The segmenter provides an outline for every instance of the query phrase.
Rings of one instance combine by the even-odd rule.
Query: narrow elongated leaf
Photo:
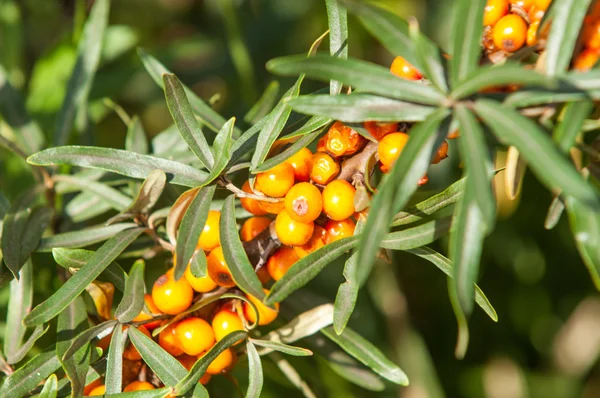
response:
[[[260,280],[258,278],[245,252],[238,233],[235,215],[235,194],[227,197],[223,205],[220,220],[220,239],[223,252],[226,263],[237,286],[243,291],[261,300],[265,297]]]
[[[309,134],[315,131],[320,129],[325,126],[330,124],[333,120],[331,118],[327,117],[314,116],[307,120],[301,127],[286,135],[282,137],[282,140],[290,140],[290,139]],[[294,100],[287,100],[288,104]]]
[[[580,30],[591,0],[555,0],[552,4],[552,22],[546,45],[545,71],[548,75],[553,76],[563,74],[567,69],[570,63]]]
[[[594,108],[594,103],[591,101],[583,101],[581,102],[572,102],[565,105],[564,110],[563,118],[554,130],[552,138],[560,150],[566,153],[575,143],[577,135],[581,130],[584,122],[586,118]]]
[[[255,124],[257,122],[269,113],[273,108],[277,100],[280,85],[278,81],[275,80],[270,82],[258,101],[256,102],[244,117],[244,121],[251,125]]]
[[[333,320],[333,305],[328,303],[317,306],[298,315],[287,324],[268,333],[264,339],[274,342],[291,343],[312,335],[322,329],[332,324]]]
[[[411,122],[422,121],[436,109],[432,107],[378,96],[356,92],[349,95],[334,96],[324,95],[309,95],[297,97],[287,101],[288,106],[298,112],[313,115],[324,116],[345,122],[360,122],[373,120],[378,121],[402,121]]]
[[[65,164],[104,170],[138,179],[144,179],[154,170],[159,169],[164,171],[169,182],[173,184],[193,187],[202,183],[207,176],[205,172],[181,163],[147,155],[143,155],[123,150],[108,148],[77,146],[66,146],[47,149],[28,157],[28,163],[36,165],[50,165]]]
[[[144,293],[145,289],[144,274],[145,264],[143,259],[139,259],[134,263],[126,280],[123,298],[115,312],[115,318],[121,323],[126,323],[132,321],[142,310],[144,306]]]
[[[44,380],[50,375],[60,368],[60,363],[56,354],[53,346],[33,358],[23,366],[18,369],[6,379],[0,388],[0,396],[5,397],[21,397],[26,396],[28,392],[34,389],[40,382]]]
[[[122,386],[123,360],[123,353],[126,341],[127,331],[123,331],[121,327],[117,327],[113,332],[113,333],[109,347],[107,359],[107,366],[105,378],[106,394],[117,394],[121,392]]]
[[[42,252],[51,251],[56,248],[63,248],[67,249],[85,247],[100,242],[104,241],[115,235],[115,234],[124,230],[137,227],[137,224],[131,223],[122,223],[120,224],[115,224],[110,226],[85,229],[78,231],[63,233],[48,237],[41,240],[37,250]]]
[[[549,207],[544,223],[544,229],[550,230],[554,228],[558,223],[565,209],[564,199],[559,196],[560,195],[555,195]]]
[[[309,350],[304,348],[291,346],[286,344],[274,341],[265,340],[261,339],[249,339],[248,341],[253,343],[254,345],[266,348],[272,351],[276,351],[284,353],[288,355],[297,356],[311,356],[313,353]]]
[[[42,390],[39,395],[39,398],[55,398],[57,397],[58,389],[58,382],[57,378],[55,374],[53,374],[47,378],[44,384],[44,386]]]
[[[457,5],[454,8],[454,20],[452,32],[452,57],[450,61],[450,70],[451,80],[454,86],[463,81],[477,68],[481,52],[481,47],[480,42],[483,30],[483,17],[486,4],[486,0],[459,0]]]
[[[74,299],[84,290],[86,286],[99,276],[102,271],[130,244],[141,235],[144,229],[136,228],[119,232],[102,245],[95,253],[87,264],[82,267],[78,272],[69,279],[49,298],[32,310],[24,320],[25,325],[37,325],[48,321],[53,318],[65,308]]]
[[[341,334],[345,328],[354,310],[358,296],[360,286],[351,279],[356,272],[358,253],[354,252],[348,259],[345,264],[343,274],[346,280],[346,281],[339,286],[336,296],[335,301],[333,325],[337,334]]]
[[[144,390],[128,392],[116,394],[111,394],[110,397],[113,398],[162,398],[169,397],[172,390],[170,386],[157,389],[149,390]]]
[[[16,363],[15,359],[15,355],[21,346],[26,332],[26,327],[22,324],[22,320],[27,314],[31,308],[33,297],[33,267],[31,261],[27,260],[20,272],[20,279],[10,281],[10,293],[7,312],[3,344],[4,354],[9,364]]]
[[[190,271],[195,278],[201,278],[207,275],[207,260],[206,255],[203,250],[198,250],[192,257],[190,261]]]
[[[84,27],[83,32],[78,44],[77,59],[68,83],[63,105],[58,115],[53,138],[53,146],[61,146],[67,143],[77,115],[87,112],[87,103],[93,80],[100,61],[103,40],[108,22],[110,0],[100,0],[95,2]]]
[[[245,156],[253,149],[254,149],[257,143],[258,136],[261,130],[265,125],[267,120],[269,119],[269,115],[267,115],[242,134],[233,144],[231,149],[232,155],[229,161],[228,166],[230,168],[237,164],[240,159]]]
[[[143,214],[149,212],[154,206],[159,199],[166,186],[167,177],[164,171],[158,169],[151,172],[144,181],[140,188],[136,198],[126,211],[127,213],[136,214]]]
[[[125,149],[128,151],[144,154],[148,154],[148,140],[145,132],[140,120],[136,115],[131,120],[128,126],[125,143]]]
[[[205,179],[202,186],[208,185],[221,175],[229,162],[231,157],[232,135],[234,130],[235,118],[230,118],[223,126],[215,138],[213,145],[213,150],[215,154],[216,160],[209,175]]]
[[[164,74],[162,77],[168,107],[175,123],[179,130],[181,135],[187,143],[190,148],[206,168],[212,169],[215,160],[200,125],[195,117],[187,97],[183,86],[177,77],[173,74]]]
[[[316,398],[316,396],[294,367],[284,358],[278,353],[273,353],[270,357],[276,364],[281,372],[285,375],[288,380],[293,385],[301,391],[304,397],[309,398]]]
[[[180,224],[177,236],[176,252],[175,277],[177,279],[181,278],[197,247],[199,238],[205,225],[216,186],[215,185],[207,187],[201,188],[197,193],[187,209]]]
[[[125,210],[131,203],[132,199],[118,190],[100,182],[90,181],[67,175],[56,176],[56,180],[65,182],[71,185],[78,187],[82,191],[91,193],[101,198],[106,203],[116,210],[121,211]]]
[[[441,50],[432,42],[423,35],[418,27],[418,23],[411,23],[409,26],[409,32],[416,50],[416,56],[422,72],[439,91],[445,93],[448,91],[448,84],[446,80],[446,71]]]
[[[260,357],[253,343],[249,340],[247,340],[246,345],[246,351],[248,356],[249,372],[249,383],[248,388],[246,394],[246,398],[259,398],[261,393],[264,379],[263,378],[263,373],[261,361]]]
[[[326,0],[327,17],[329,29],[330,55],[345,59],[347,58],[348,52],[348,37],[347,14],[345,7],[335,0]],[[339,81],[332,80],[330,83],[330,94],[335,95],[341,93],[342,85]]]
[[[516,147],[529,164],[540,180],[551,188],[560,189],[567,195],[571,196],[591,207],[596,209],[600,208],[597,192],[580,176],[574,168],[559,152],[541,129],[535,123],[511,109],[502,106],[494,101],[488,100],[478,100],[475,105],[475,110],[492,129],[500,140]]]
[[[451,223],[451,218],[448,217],[428,222],[412,228],[387,234],[380,244],[382,248],[393,250],[406,250],[411,249],[429,244],[436,240],[440,237],[446,235],[450,229]]]
[[[415,82],[399,78],[390,73],[388,69],[371,63],[351,58],[344,60],[337,58],[320,55],[308,58],[302,55],[276,58],[267,62],[267,69],[273,73],[288,76],[304,74],[308,77],[325,81],[336,79],[343,83],[363,92],[370,93],[407,101],[431,105],[441,104],[445,98],[434,88]]]
[[[75,337],[70,344],[70,345],[63,355],[61,359],[64,361],[70,358],[82,347],[91,341],[96,337],[100,338],[109,335],[118,323],[118,322],[113,320],[109,320],[101,323],[90,328],[82,332]]]
[[[76,195],[72,200],[67,203],[64,210],[66,214],[74,223],[78,223],[86,221],[110,211],[113,208],[108,203],[104,202],[102,198],[88,191],[83,191]]]
[[[10,358],[6,358],[8,363],[17,363],[21,361],[27,355],[38,339],[42,337],[49,329],[50,325],[38,325],[33,331],[26,341],[21,345],[19,349],[14,352]]]
[[[371,343],[359,335],[350,328],[346,328],[341,335],[337,335],[331,326],[322,330],[322,333],[341,347],[349,354],[362,363],[370,368],[378,374],[391,382],[401,385],[408,385],[408,378],[404,372],[396,365],[390,361]]]

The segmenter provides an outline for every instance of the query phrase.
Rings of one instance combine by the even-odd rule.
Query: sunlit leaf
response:
[[[327,17],[329,29],[330,55],[338,57],[343,59],[347,58],[348,52],[348,36],[347,15],[347,11],[344,6],[335,0],[326,0]],[[330,94],[335,95],[341,93],[342,85],[340,82],[332,80],[330,83]]]
[[[62,267],[67,268],[79,269],[85,265],[90,260],[94,254],[94,252],[89,250],[79,249],[56,248],[52,249],[52,254],[56,262]],[[118,263],[112,261],[100,275],[98,279],[105,280],[113,284],[118,291],[124,291],[125,285],[125,272]]]
[[[54,347],[51,347],[36,356],[24,365],[18,369],[6,379],[0,388],[0,396],[5,397],[21,397],[26,396],[28,392],[32,390],[41,382],[53,373],[60,368],[60,363],[56,355]]]
[[[451,39],[452,47],[450,63],[450,77],[454,87],[464,81],[478,66],[481,53],[481,45],[480,43],[483,30],[483,22],[484,8],[486,4],[485,0],[459,0],[453,9],[454,10]]]
[[[150,211],[158,201],[166,186],[167,178],[165,173],[161,170],[158,169],[151,172],[144,181],[140,188],[136,198],[126,211],[127,213],[136,214],[138,213],[143,214]]]
[[[20,272],[20,279],[10,281],[10,291],[6,319],[6,325],[4,333],[3,348],[4,354],[9,364],[18,362],[18,358],[13,357],[21,346],[26,332],[26,327],[22,324],[22,320],[27,314],[30,311],[33,299],[33,267],[31,261],[27,260]]]
[[[120,321],[118,322],[125,323],[132,321],[142,310],[144,306],[144,296],[145,288],[144,275],[145,263],[143,259],[138,259],[133,265],[126,280],[125,287],[123,294],[123,298],[119,305],[115,311],[115,318]]]
[[[89,328],[85,330],[80,333],[73,339],[68,348],[63,355],[61,359],[64,361],[70,358],[82,347],[91,341],[96,337],[102,338],[100,336],[104,337],[110,334],[118,322],[114,320],[109,320],[96,325]]]
[[[252,341],[247,340],[246,345],[246,351],[248,356],[249,372],[249,383],[246,395],[247,398],[259,398],[262,390],[263,382],[263,371],[260,357]]]
[[[131,204],[132,199],[118,190],[100,182],[90,181],[67,175],[60,175],[55,177],[57,181],[62,181],[77,187],[82,191],[91,193],[101,198],[103,202],[111,205],[111,207],[118,211],[123,211]]]
[[[122,330],[121,327],[117,327],[113,332],[108,351],[107,362],[107,366],[105,378],[106,394],[115,394],[120,393],[122,388],[123,360],[123,353],[125,346],[127,334],[127,331]]]
[[[249,339],[254,345],[266,348],[271,351],[276,351],[281,352],[288,355],[297,356],[312,356],[312,351],[304,348],[291,346],[280,342],[273,341],[261,339]]]
[[[211,171],[202,184],[204,186],[212,182],[221,175],[229,162],[231,157],[232,137],[234,129],[235,118],[230,118],[223,126],[215,138],[213,145],[213,149],[216,159]]]
[[[553,229],[558,223],[565,209],[564,199],[559,196],[560,195],[555,195],[549,207],[544,223],[544,228],[548,230]]]
[[[57,378],[55,374],[52,374],[52,375],[48,377],[44,383],[44,386],[42,390],[39,395],[39,398],[56,398],[58,391],[58,382]]]
[[[393,250],[407,250],[426,245],[431,243],[441,237],[447,234],[450,229],[451,219],[449,217],[435,220],[407,229],[387,234],[380,244],[382,248]]]

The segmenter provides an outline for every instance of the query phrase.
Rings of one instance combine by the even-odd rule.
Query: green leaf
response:
[[[113,398],[164,398],[170,396],[171,391],[172,391],[171,387],[164,387],[159,389],[149,390],[145,390],[129,392],[116,394],[111,394],[110,397]]]
[[[249,372],[249,383],[248,388],[246,394],[246,398],[256,398],[260,397],[262,389],[264,379],[263,378],[263,371],[260,357],[253,343],[249,340],[247,340],[246,345],[246,350],[248,358]]]
[[[203,250],[198,250],[192,257],[190,261],[190,270],[193,276],[197,278],[201,278],[207,276],[207,260],[206,255]]]
[[[53,165],[62,164],[106,170],[129,177],[140,179],[145,179],[153,170],[160,169],[166,173],[168,181],[173,184],[193,187],[203,183],[207,175],[206,173],[193,167],[178,162],[147,155],[143,155],[123,150],[108,148],[77,146],[66,146],[47,149],[30,156],[27,160],[30,164],[39,165]]]
[[[205,138],[200,125],[196,119],[187,97],[183,86],[177,77],[173,74],[164,74],[162,76],[167,105],[175,123],[179,130],[181,135],[192,151],[206,168],[212,169],[215,161],[211,150]]]
[[[144,361],[166,386],[173,387],[188,374],[186,370],[180,362],[168,353],[159,345],[134,327],[129,327],[128,332],[129,336],[134,346],[138,350]],[[201,377],[199,376],[196,381]]]
[[[337,334],[341,334],[345,328],[354,310],[358,296],[360,286],[351,279],[355,273],[355,269],[358,265],[357,263],[358,253],[356,252],[349,257],[344,266],[343,274],[346,280],[339,287],[336,295],[333,319],[333,326]]]
[[[254,153],[251,160],[251,172],[264,162],[273,144],[283,129],[291,113],[291,108],[285,103],[287,99],[297,97],[299,93],[301,84],[303,80],[303,75],[296,82],[293,87],[286,92],[276,107],[266,116],[264,124],[257,139]]]
[[[216,157],[216,161],[210,173],[201,185],[205,186],[212,182],[221,175],[229,162],[231,157],[232,137],[234,129],[235,118],[232,118],[226,122],[215,138],[213,145],[213,150]]]
[[[318,130],[332,123],[332,118],[326,117],[314,116],[307,120],[301,127],[286,135],[282,137],[282,140],[288,140],[309,134]],[[288,103],[292,102],[295,100],[289,100]]]
[[[55,398],[57,397],[58,389],[58,382],[57,377],[55,374],[51,374],[46,380],[43,388],[39,395],[39,398]]]
[[[189,373],[180,381],[176,384],[174,391],[174,395],[178,396],[191,390],[200,378],[206,371],[211,362],[220,354],[228,348],[232,346],[237,342],[246,338],[247,334],[245,331],[236,331],[229,334],[219,341],[195,363]]]
[[[235,166],[241,158],[245,156],[256,147],[258,136],[261,130],[265,125],[266,122],[269,118],[269,114],[260,120],[250,128],[243,133],[233,144],[231,150],[232,153],[231,158],[228,163],[228,167]]]
[[[19,208],[14,212],[10,212],[5,215],[2,227],[2,238],[1,247],[5,263],[17,280],[19,271],[39,243],[42,235],[51,220],[53,212],[51,208],[39,207],[34,209],[30,208]]]
[[[115,318],[121,323],[126,323],[132,321],[143,310],[144,304],[144,296],[145,288],[144,275],[145,263],[143,259],[138,259],[133,265],[126,280],[125,287],[122,300],[115,311]]]
[[[548,75],[553,76],[563,74],[567,69],[570,63],[580,30],[591,0],[554,0],[552,3],[552,22],[546,45],[545,57],[545,70]]]
[[[409,24],[409,32],[415,48],[416,49],[415,53],[422,72],[428,79],[440,92],[445,93],[448,91],[448,85],[446,79],[446,70],[444,61],[442,57],[442,52],[436,45],[420,32],[416,19]]]
[[[119,232],[102,245],[94,254],[90,260],[74,275],[69,279],[49,298],[35,308],[25,317],[24,322],[27,325],[37,325],[49,321],[57,315],[74,299],[84,290],[86,286],[99,276],[102,271],[130,244],[141,235],[144,229],[136,228]]]
[[[285,325],[268,333],[265,337],[266,340],[288,344],[312,335],[324,328],[331,325],[333,321],[333,305],[327,303],[312,308],[298,315]]]
[[[470,338],[467,319],[461,306],[454,283],[454,280],[448,279],[448,289],[450,302],[457,321],[458,332],[457,335],[457,340],[455,348],[455,355],[457,359],[463,359],[468,348],[469,338]]]
[[[311,115],[325,116],[345,122],[382,121],[402,121],[411,122],[422,121],[436,109],[432,107],[368,94],[356,93],[348,95],[331,96],[327,95],[305,95],[287,101],[288,106],[298,112]]]
[[[262,287],[262,284],[258,278],[253,267],[250,262],[239,237],[235,215],[235,195],[232,194],[227,197],[223,205],[220,220],[220,239],[225,261],[238,288],[250,295],[261,300],[265,297]]]
[[[23,343],[17,351],[16,350],[10,359],[9,358],[10,363],[18,363],[27,355],[38,339],[42,337],[49,329],[50,325],[38,325],[33,331],[25,343]]]
[[[371,63],[351,58],[344,60],[337,58],[320,55],[307,58],[303,55],[275,58],[267,63],[267,69],[273,73],[286,76],[293,76],[304,74],[308,77],[325,81],[336,79],[344,84],[349,85],[360,91],[407,101],[431,105],[438,105],[444,102],[444,96],[433,88],[414,81],[405,80],[391,74],[388,69]]]
[[[104,35],[108,23],[110,0],[99,0],[94,3],[78,44],[77,59],[69,80],[63,104],[57,118],[53,139],[53,147],[61,146],[67,143],[76,118],[87,112],[87,104],[94,77],[99,64]]]
[[[312,351],[304,348],[291,346],[280,342],[261,339],[249,339],[248,341],[252,343],[257,346],[263,347],[269,349],[269,351],[276,351],[284,353],[288,355],[297,356],[309,356],[313,355]]]
[[[83,331],[74,338],[67,349],[62,356],[61,360],[65,361],[69,359],[82,347],[91,341],[93,338],[102,336],[103,337],[108,336],[113,329],[118,323],[118,322],[114,320],[110,320],[101,323]]]
[[[4,350],[4,354],[9,364],[17,363],[20,359],[14,357],[21,347],[26,331],[26,327],[22,324],[22,320],[29,311],[30,311],[33,299],[33,267],[31,261],[27,260],[20,272],[20,279],[10,281],[10,292],[7,311],[3,342]]]
[[[411,249],[429,244],[441,237],[447,234],[450,229],[451,223],[451,218],[448,217],[431,221],[424,224],[400,231],[390,233],[381,241],[380,246],[385,249],[394,250],[406,250]]]
[[[158,201],[166,186],[167,181],[167,177],[163,170],[158,169],[151,172],[144,181],[139,190],[136,198],[126,211],[126,213],[135,214],[144,214],[150,211]]]
[[[51,347],[36,356],[23,366],[16,370],[13,374],[6,378],[0,390],[0,396],[5,397],[22,397],[35,388],[40,382],[44,380],[50,375],[60,368],[60,363],[55,352],[54,347]]]
[[[303,379],[298,372],[287,360],[277,353],[274,353],[269,356],[276,364],[279,369],[285,376],[292,385],[297,388],[302,392],[303,396],[308,398],[312,398],[316,397],[316,396],[307,383]]]
[[[108,204],[117,211],[123,211],[129,206],[132,201],[132,199],[120,191],[105,184],[99,182],[81,179],[79,178],[67,175],[59,175],[54,178],[58,181],[64,182],[77,187],[83,192],[89,192],[101,198],[103,202]]]
[[[549,207],[544,223],[544,229],[550,230],[554,228],[558,223],[565,209],[564,199],[559,196],[560,195],[555,195]]]
[[[113,332],[109,347],[107,359],[107,365],[105,378],[106,394],[117,394],[121,392],[122,386],[123,360],[123,353],[125,346],[127,334],[127,330],[123,331],[121,327],[117,327]]]
[[[337,344],[349,354],[384,378],[394,383],[405,386],[409,383],[408,378],[404,372],[396,365],[390,361],[371,343],[349,328],[345,328],[344,332],[340,335],[337,335],[331,326],[322,330],[322,333]]]
[[[179,226],[177,237],[176,252],[176,260],[174,276],[177,280],[182,277],[190,260],[193,257],[197,247],[199,238],[205,225],[216,186],[202,187],[196,194],[186,211]]]
[[[290,146],[278,154],[269,158],[265,162],[258,166],[258,168],[254,171],[259,172],[266,171],[277,165],[282,163],[294,155],[303,148],[311,144],[317,137],[323,133],[324,129],[323,129],[302,136],[295,142]]]
[[[327,17],[329,29],[330,55],[345,59],[347,58],[348,52],[348,37],[347,14],[347,10],[336,0],[326,0]],[[340,93],[342,89],[342,85],[339,81],[332,80],[330,83],[330,95],[336,95]]]
[[[128,126],[125,142],[125,149],[128,151],[144,154],[148,154],[148,140],[142,124],[137,116],[134,116],[131,120]]]
[[[499,139],[517,148],[541,181],[551,188],[560,189],[567,195],[572,196],[583,203],[596,209],[600,208],[597,192],[580,176],[572,165],[560,153],[555,147],[545,133],[537,124],[515,111],[505,107],[491,100],[478,100],[475,105],[476,112],[492,129]]]
[[[244,117],[243,120],[247,123],[251,125],[256,123],[270,112],[273,108],[277,100],[280,85],[278,81],[275,80],[270,82],[260,98],[252,107]]]
[[[64,211],[69,218],[74,223],[84,222],[110,211],[113,208],[101,198],[92,193],[83,191],[78,194],[66,204]]]
[[[452,86],[456,86],[467,79],[469,75],[477,69],[481,53],[481,46],[480,42],[483,31],[483,17],[486,4],[485,0],[459,0],[457,5],[453,7],[454,17],[453,27],[451,36],[452,48],[450,64],[450,74]]]
[[[579,102],[573,102],[566,104],[563,110],[563,118],[553,131],[553,140],[561,151],[566,153],[575,143],[577,135],[582,129],[584,121],[594,108],[594,103],[591,101],[583,101]]]

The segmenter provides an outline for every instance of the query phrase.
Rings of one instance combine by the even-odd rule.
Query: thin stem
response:
[[[237,187],[230,181],[223,177],[218,180],[219,185],[227,189],[233,193],[239,198],[247,198],[254,199],[260,201],[272,203],[277,203],[283,201],[283,198],[276,198],[260,195],[248,193]]]

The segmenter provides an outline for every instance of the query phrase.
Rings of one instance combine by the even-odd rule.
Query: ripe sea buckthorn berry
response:
[[[583,71],[587,71],[593,68],[598,61],[600,57],[600,50],[594,49],[586,49],[577,56],[573,62],[573,66],[575,70],[583,72]]]
[[[292,166],[294,170],[294,176],[296,182],[304,182],[309,181],[310,177],[310,173],[312,166],[312,159],[313,155],[309,148],[304,147],[284,162]]]
[[[235,354],[231,348],[227,348],[213,360],[207,368],[206,373],[212,375],[216,375],[222,373],[226,371],[230,368],[233,363],[235,358]]]
[[[446,138],[449,139],[455,139],[459,137],[460,136],[460,132],[459,129],[456,129],[448,134]]]
[[[278,214],[284,210],[285,209],[285,205],[284,201],[272,202],[265,201],[261,201],[260,200],[259,205],[263,211],[267,214]]]
[[[282,278],[283,276],[294,263],[300,259],[296,254],[293,248],[287,246],[283,246],[271,255],[267,262],[267,266],[268,272],[272,279],[276,281]]]
[[[426,175],[424,176],[418,181],[417,185],[420,186],[421,186],[427,183],[428,182],[428,178]]]
[[[162,313],[156,306],[150,294],[144,294],[144,301],[146,306],[150,312],[150,315],[143,309],[138,316],[133,319],[134,322],[138,322],[148,320],[152,318],[152,314],[157,315],[161,315]],[[158,320],[151,322],[144,324],[144,325],[148,330],[152,330],[159,326],[162,321]]]
[[[600,19],[588,25],[584,29],[583,38],[583,42],[584,46],[593,49],[600,49]]]
[[[533,0],[533,3],[532,1],[533,6],[544,11],[546,11],[550,5],[552,1],[553,0]]]
[[[256,189],[268,196],[275,197],[283,197],[295,183],[294,169],[289,163],[281,163],[266,171],[256,175],[255,186]]]
[[[399,124],[395,122],[385,122],[367,121],[363,123],[364,128],[376,139],[379,140],[385,135],[393,132],[398,131]]]
[[[285,208],[291,218],[297,221],[304,222],[310,222],[315,220],[321,213],[323,206],[321,193],[319,189],[311,183],[305,182],[294,185],[286,195],[285,200]]]
[[[528,13],[528,15],[530,19],[530,23],[539,22],[541,21],[545,14],[545,10],[540,9],[535,6],[532,6]]]
[[[175,333],[175,325],[171,324],[159,333],[159,345],[166,351],[170,354],[176,357],[182,355],[183,351],[181,348],[180,343]]]
[[[422,79],[422,74],[412,65],[408,62],[401,56],[397,56],[393,61],[390,68],[391,72],[395,75],[401,78],[408,80],[418,80]]]
[[[332,243],[343,238],[353,236],[355,228],[355,222],[350,218],[338,221],[330,220],[325,224],[326,236],[326,244]]]
[[[409,136],[405,133],[398,132],[386,135],[379,143],[378,148],[378,153],[379,159],[383,166],[388,169],[392,166],[395,161],[400,155],[408,140]]]
[[[90,394],[95,388],[100,386],[103,385],[103,382],[101,378],[98,378],[90,383],[84,387],[84,391],[83,392],[84,396],[90,396]]]
[[[240,201],[243,208],[251,214],[259,216],[267,214],[267,213],[260,205],[260,201],[250,198],[240,198]],[[242,189],[243,191],[250,194],[253,194],[249,181],[247,181],[243,184]]]
[[[326,146],[325,148],[326,140],[326,136],[323,136],[318,140],[316,150],[318,152],[326,152]]]
[[[354,187],[351,184],[344,180],[334,180],[325,187],[322,194],[323,198],[323,211],[329,218],[337,221],[345,219],[351,216],[355,213],[354,204],[354,198],[356,191]]]
[[[176,324],[175,328],[175,334],[180,344],[181,349],[188,355],[198,355],[212,347],[215,343],[215,337],[211,325],[202,318],[194,317],[189,317]]]
[[[509,9],[509,4],[508,0],[488,0],[484,10],[484,26],[492,26],[496,24],[500,19],[508,13]]]
[[[244,331],[244,326],[242,321],[236,312],[225,309],[222,309],[213,316],[212,323],[212,327],[215,338],[217,342],[221,340],[229,334],[235,331]]]
[[[448,145],[447,141],[443,141],[436,153],[431,162],[433,164],[437,164],[442,160],[448,157]]]
[[[258,324],[262,326],[270,323],[275,320],[278,314],[279,308],[279,302],[274,305],[275,309],[269,307],[262,303],[262,301],[251,295],[247,295],[247,297],[257,308],[259,317]],[[256,322],[256,315],[253,309],[248,303],[244,302],[244,314],[247,320],[252,323]],[[264,292],[268,294],[269,290],[263,289]]]
[[[358,151],[364,143],[364,138],[361,136],[354,130],[338,121],[333,124],[325,135],[325,148],[327,152],[337,157],[346,155],[350,155]]]
[[[172,269],[170,271],[158,278],[153,285],[152,294],[152,298],[157,308],[163,313],[171,315],[175,315],[187,309],[192,303],[194,292],[188,281],[184,277],[177,280],[174,279]]]
[[[282,211],[277,217],[275,223],[275,227],[277,235],[282,244],[292,246],[302,245],[308,242],[314,230],[314,222],[304,223],[291,218],[287,211]]]
[[[520,49],[525,44],[527,31],[527,25],[525,21],[521,16],[514,14],[510,14],[503,17],[494,25],[492,33],[494,44],[497,48],[509,52],[514,52]]]
[[[88,395],[91,396],[101,396],[105,395],[106,390],[106,386],[103,384],[100,385],[94,388],[90,391]]]
[[[315,225],[313,233],[310,239],[306,244],[299,246],[293,246],[293,249],[296,255],[300,258],[302,258],[324,246],[326,233],[325,229],[321,226]]]
[[[209,256],[207,258],[207,269],[209,277],[218,285],[224,287],[234,287],[235,283],[228,267],[225,260],[222,248],[219,246],[210,252]]]
[[[131,342],[128,342],[123,352],[123,357],[129,360],[139,360],[142,358],[138,351],[135,347]],[[138,327],[137,326],[137,330],[141,332],[148,337],[151,338],[151,335],[149,331],[143,325]]]
[[[154,390],[155,388],[151,383],[143,381],[135,381],[131,383],[124,387],[123,392],[143,391],[144,390]]]
[[[197,248],[207,251],[213,250],[216,247],[220,245],[220,230],[219,226],[220,218],[220,212],[218,211],[210,210],[208,214],[204,227],[198,241]]]
[[[198,278],[193,275],[190,269],[189,264],[185,271],[184,276],[193,289],[197,292],[204,293],[209,292],[215,289],[217,285],[211,278],[208,274],[202,277]]]
[[[540,25],[540,21],[536,20],[529,25],[527,32],[527,36],[526,40],[527,46],[533,46],[537,44],[538,40],[538,30]]]
[[[240,236],[242,241],[250,241],[264,230],[271,224],[272,220],[266,217],[249,217],[244,223],[240,231]]]
[[[321,152],[318,152],[313,155],[313,164],[310,176],[311,180],[318,184],[322,185],[326,184],[332,180],[339,174],[340,170],[340,166],[332,157],[325,153]]]

